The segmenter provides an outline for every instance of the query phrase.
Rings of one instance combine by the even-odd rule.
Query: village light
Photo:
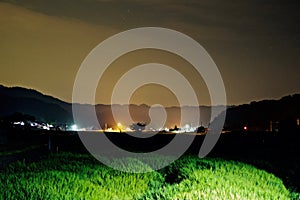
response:
[[[71,126],[71,130],[73,130],[74,131],[78,129],[77,125],[75,124]]]
[[[121,122],[117,123],[117,126],[120,132],[122,131],[122,127],[123,127],[121,123],[119,123]]]

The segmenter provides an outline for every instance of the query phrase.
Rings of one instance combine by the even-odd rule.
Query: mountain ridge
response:
[[[117,123],[112,115],[112,108],[118,113],[124,112],[129,106],[130,113],[133,120],[137,122],[139,121],[150,123],[151,120],[149,116],[149,112],[150,108],[154,110],[161,108],[159,107],[154,107],[144,104],[137,105],[135,104],[115,104],[111,105],[101,104],[92,105],[88,104],[71,103],[65,102],[57,98],[47,95],[35,90],[19,87],[6,87],[0,84],[0,117],[11,115],[16,112],[18,112],[35,116],[39,120],[53,122],[68,123],[72,123],[73,119],[72,112],[72,105],[75,105],[82,110],[81,115],[87,116],[87,120],[83,120],[81,126],[99,128],[95,124],[89,121],[89,112],[96,108],[96,112],[101,128],[106,125],[113,126]],[[191,115],[189,122],[184,122],[196,126],[203,123],[207,126],[210,120],[210,106],[201,106],[197,107],[201,110],[201,121],[199,122],[194,120],[193,117],[197,115],[197,111],[192,111],[198,106],[185,106],[181,107],[175,106],[171,106],[165,108],[167,114],[166,127],[172,127],[180,124],[180,120],[177,119],[181,112],[188,113]],[[121,116],[120,122],[121,121],[128,126],[130,125],[131,121],[126,118]]]
[[[29,89],[20,87],[7,87],[0,84],[0,118],[18,112],[35,116],[39,120],[58,123],[73,123],[72,105],[75,105],[82,110],[81,114],[87,118],[82,121],[81,127],[92,127],[96,129],[107,126],[111,127],[115,126],[119,121],[128,127],[132,121],[122,114],[119,119],[115,119],[112,113],[112,109],[117,113],[125,112],[128,108],[134,122],[141,122],[150,123],[151,121],[149,114],[150,109],[157,114],[151,117],[163,119],[158,111],[160,107],[151,107],[145,104],[135,105],[137,104],[115,104],[111,105],[101,104],[92,105],[88,104],[70,103],[66,102],[54,97],[42,93],[33,89]],[[300,118],[300,94],[291,94],[278,99],[273,99],[257,101],[253,101],[248,104],[244,104],[227,107],[226,114],[225,127],[232,130],[239,129],[246,125],[250,127],[254,127],[258,130],[268,129],[270,121],[286,123],[286,121],[294,121]],[[183,126],[178,119],[182,114],[187,114],[188,118],[184,123],[195,127],[201,125],[207,126],[214,121],[210,121],[210,106],[199,106],[200,113],[200,121],[195,120],[197,113],[197,106],[172,106],[164,108],[168,118],[165,119],[165,127]],[[95,109],[99,124],[91,121],[88,114]],[[213,119],[218,116],[212,116]],[[225,107],[219,106],[220,109]]]

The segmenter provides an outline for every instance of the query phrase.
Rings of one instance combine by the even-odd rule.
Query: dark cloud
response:
[[[219,34],[222,38],[222,31],[227,32],[231,32],[233,37],[240,37],[240,39],[249,38],[260,37],[264,39],[275,37],[288,37],[294,41],[299,43],[300,23],[299,1],[289,0],[285,1],[273,0],[254,0],[242,1],[230,0],[225,2],[220,0],[204,1],[143,1],[125,0],[123,1],[109,0],[21,0],[7,0],[7,2],[49,15],[72,18],[81,20],[94,24],[111,26],[118,29],[125,29],[143,26],[162,26],[171,28],[178,27],[184,31],[186,26],[198,27],[200,30],[206,28],[215,31],[221,31]]]

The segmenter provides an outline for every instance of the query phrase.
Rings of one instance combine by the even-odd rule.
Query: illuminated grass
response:
[[[142,194],[151,187],[155,187],[155,181],[163,183],[163,178],[159,173],[135,174],[129,174],[113,170],[100,164],[88,155],[60,154],[49,157],[50,159],[27,165],[23,163],[19,162],[15,165],[11,165],[4,173],[1,173],[1,182],[0,195],[6,199],[133,199]]]
[[[0,173],[0,196],[3,199],[290,199],[291,194],[285,187],[280,179],[264,171],[242,163],[217,159],[202,159],[187,156],[180,159],[171,165],[161,170],[148,173],[131,174],[114,170],[102,165],[89,155],[80,155],[65,153],[51,155],[48,159],[26,165],[24,162],[18,162],[7,167],[4,171]],[[139,167],[149,168],[149,166],[140,163]],[[293,195],[298,196],[295,192]]]
[[[191,157],[187,157],[176,162],[164,170],[176,172],[177,176],[172,178],[174,184],[168,184],[156,191],[150,191],[144,195],[144,199],[222,199],[290,199],[290,193],[285,187],[280,179],[262,170],[257,169],[252,166],[232,161],[226,161],[218,159],[210,159],[202,160]]]

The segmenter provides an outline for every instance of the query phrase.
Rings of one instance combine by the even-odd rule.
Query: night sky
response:
[[[112,35],[131,28],[150,26],[170,28],[181,32],[195,39],[208,51],[218,67],[223,78],[227,94],[227,104],[234,104],[248,103],[255,100],[279,98],[285,95],[300,92],[300,4],[298,0],[277,1],[273,0],[217,1],[182,1],[110,0],[19,0],[12,1],[0,1],[0,83],[9,86],[20,86],[35,89],[43,93],[71,102],[73,85],[77,71],[84,59],[91,50],[102,41]],[[138,52],[133,52],[116,60],[108,70],[104,79],[99,82],[96,103],[109,104],[112,87],[115,82],[124,73],[135,65],[150,62],[160,62],[170,65],[186,76],[191,82],[197,92],[199,104],[209,105],[209,97],[207,89],[200,76],[196,77],[187,62],[170,53],[153,50],[146,50]],[[135,92],[131,99],[131,103],[145,103],[150,104],[159,103],[165,105],[175,105],[177,101],[173,94],[165,88],[161,88],[156,85],[147,85]],[[121,98],[119,103],[126,103]]]

